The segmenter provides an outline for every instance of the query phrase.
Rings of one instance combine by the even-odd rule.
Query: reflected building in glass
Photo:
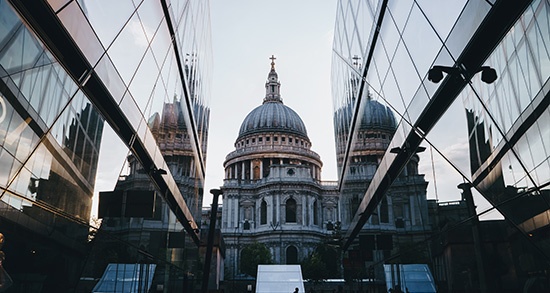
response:
[[[84,292],[133,286],[159,291],[192,290],[197,271],[197,253],[185,253],[183,249],[198,249],[203,189],[208,131],[211,55],[209,7],[207,1],[37,1],[33,2],[1,0],[0,7],[0,230],[6,240],[2,248],[6,256],[3,266],[13,280],[12,292]],[[91,223],[94,191],[123,191],[120,196],[105,197],[111,203],[103,207],[104,221]],[[96,190],[96,180],[101,160],[111,169],[121,172],[111,180],[113,190]],[[125,278],[111,278],[112,274],[126,275],[135,281],[130,285]],[[104,249],[106,245],[116,246],[116,250]]]
[[[358,78],[352,77],[347,84],[347,99],[345,105],[334,113],[334,123],[340,127],[336,137],[337,162],[340,174],[346,168],[339,183],[340,193],[339,200],[341,229],[344,234],[354,228],[352,221],[367,188],[372,180],[385,153],[389,151],[388,146],[394,136],[397,126],[397,120],[391,108],[373,98],[368,91],[364,93],[363,107],[354,115],[354,106],[356,102],[360,83]],[[364,268],[378,264],[393,253],[399,253],[406,249],[410,249],[417,242],[426,241],[430,237],[432,226],[428,219],[428,202],[426,198],[427,183],[423,175],[418,173],[419,157],[416,153],[395,179],[394,184],[389,188],[370,218],[361,228],[356,245],[350,249],[349,256],[344,258],[344,277],[353,279],[368,278]],[[424,247],[418,247],[414,252],[400,257],[421,261],[427,258],[429,253]],[[355,55],[353,64],[357,70],[361,70],[360,59]],[[354,135],[351,139],[351,151],[346,155],[347,141],[353,131]],[[352,119],[356,119],[355,129],[349,128]],[[383,274],[383,267],[377,265],[378,274]],[[346,161],[347,165],[342,164]]]
[[[361,192],[344,239],[344,247],[349,253],[358,248],[376,253],[376,242],[361,240],[365,227],[381,217],[381,211],[394,196],[392,191],[400,186],[402,177],[408,175],[412,165],[417,165],[416,182],[425,181],[424,192],[432,205],[430,217],[420,212],[422,222],[433,225],[433,236],[410,247],[430,247],[428,263],[439,289],[445,292],[460,292],[474,290],[481,292],[513,292],[539,289],[548,290],[548,265],[550,258],[548,243],[550,200],[548,193],[550,178],[550,118],[548,88],[550,73],[549,29],[550,3],[546,1],[451,1],[442,5],[435,1],[394,2],[390,1],[338,1],[333,50],[332,81],[341,195],[345,196],[356,173],[361,141],[365,139],[362,119],[375,102],[395,116],[395,128],[392,136],[384,140],[377,162],[373,162],[372,178]],[[463,242],[468,253],[460,254],[445,241],[432,243],[431,238],[456,235],[451,231],[467,231],[468,239]],[[453,204],[459,209],[470,206],[472,210],[461,219],[444,224],[438,211],[449,210]],[[381,263],[407,263],[403,258],[407,251],[394,250],[384,254]],[[392,206],[390,213],[412,216],[412,206],[402,209]],[[372,273],[377,280],[381,277],[375,268]],[[468,278],[459,271],[470,271]],[[406,286],[397,282],[403,291]]]

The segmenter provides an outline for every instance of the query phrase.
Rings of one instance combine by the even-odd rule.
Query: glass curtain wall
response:
[[[3,266],[13,281],[9,292],[94,292],[94,287],[133,288],[129,292],[192,290],[198,276],[198,224],[201,214],[208,131],[211,67],[209,1],[40,1],[33,3],[1,0],[0,7],[0,231],[5,237]],[[119,210],[101,215],[102,206],[97,210],[98,192],[118,191],[124,194]],[[116,203],[117,198],[105,196],[107,203]],[[101,172],[115,175],[106,178]],[[132,276],[130,284],[125,276]]]
[[[332,78],[335,132],[341,196],[350,202],[352,214],[344,243],[346,249],[367,251],[367,261],[360,263],[366,274],[379,278],[382,272],[376,266],[385,263],[428,263],[439,287],[447,292],[477,290],[484,292],[510,292],[548,286],[548,238],[550,199],[547,192],[550,179],[550,134],[548,89],[550,73],[549,29],[550,3],[546,1],[445,1],[413,1],[338,1],[333,48]],[[373,118],[373,100],[396,118],[396,126],[387,142],[368,139],[362,126],[366,114]],[[364,143],[383,144],[383,154],[373,158],[375,171],[367,171],[362,190],[353,184],[358,159],[369,160],[370,153],[358,154]],[[360,235],[372,227],[376,228],[375,236],[394,230],[393,244],[382,248],[376,238],[361,244]],[[409,201],[401,201],[396,194],[405,179],[409,194],[425,193],[427,209],[415,214],[414,204],[422,205],[422,197]],[[410,232],[416,220],[429,231],[404,244],[400,236]],[[492,82],[487,68],[495,69],[496,80]],[[433,66],[444,66],[439,79]],[[459,272],[470,271],[469,278]]]

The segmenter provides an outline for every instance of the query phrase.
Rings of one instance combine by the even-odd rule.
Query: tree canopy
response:
[[[313,281],[322,281],[326,279],[335,278],[339,278],[339,271],[338,266],[339,260],[338,253],[336,249],[326,244],[319,244],[316,248],[314,252],[306,259],[302,263],[303,278]]]
[[[257,273],[257,268],[259,264],[272,264],[272,256],[268,248],[262,243],[255,242],[244,247],[241,253],[241,272],[247,274],[251,276],[256,277]]]
[[[301,267],[302,265],[303,277],[304,279],[316,282],[322,281],[329,278],[329,273],[325,263],[321,258],[321,256],[316,252],[312,253],[307,259],[302,262]]]

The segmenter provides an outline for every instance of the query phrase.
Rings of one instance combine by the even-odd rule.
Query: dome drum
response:
[[[285,152],[284,154],[272,152],[259,152],[255,151],[245,152],[235,151],[227,155],[224,164],[226,166],[245,160],[264,159],[272,158],[275,159],[281,159],[298,160],[310,163],[321,167],[322,163],[318,154],[312,151],[308,150],[306,154],[303,152],[297,152],[293,153]]]
[[[234,145],[236,149],[239,149],[249,147],[276,147],[283,146],[296,148],[301,149],[308,149],[311,147],[311,143],[307,137],[296,135],[290,133],[272,132],[260,132],[262,133],[255,134],[255,133],[243,136],[236,140]]]

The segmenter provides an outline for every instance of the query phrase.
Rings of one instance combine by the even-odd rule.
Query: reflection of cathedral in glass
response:
[[[152,133],[160,149],[169,169],[163,171],[169,171],[175,179],[179,189],[187,202],[194,215],[195,219],[200,219],[200,215],[202,204],[202,194],[198,194],[197,185],[198,167],[195,161],[192,143],[181,108],[181,101],[175,100],[171,103],[164,103],[162,114],[154,113],[150,118],[148,122]],[[121,177],[117,184],[116,190],[149,190],[153,191],[154,187],[148,178],[147,170],[139,163],[133,155],[127,157],[128,163],[128,174]]]
[[[195,158],[193,148],[193,143],[182,109],[183,105],[180,101],[174,100],[173,103],[165,103],[162,114],[155,113],[148,119],[149,126],[160,148],[171,174],[173,175],[180,190],[193,214],[196,221],[200,221],[200,213],[202,209],[202,193],[202,187],[195,188],[202,183],[197,180],[200,170]],[[203,138],[201,150],[206,151],[206,135],[201,131],[203,123],[199,123],[199,135]],[[207,112],[210,110],[197,104],[195,112],[200,111]],[[130,160],[130,169],[134,171],[136,162]]]
[[[344,231],[351,229],[351,225],[371,181],[388,148],[397,128],[397,122],[391,109],[372,98],[368,92],[363,94],[362,101],[356,98],[359,93],[359,77],[352,77],[347,85],[347,94],[345,106],[336,111],[334,117],[337,159],[341,185],[340,200],[341,224]],[[428,220],[428,205],[426,197],[426,189],[428,184],[424,179],[424,175],[418,173],[419,156],[414,154],[393,184],[389,188],[372,215],[359,233],[358,242],[350,247],[351,254],[355,253],[366,262],[367,266],[382,260],[393,252],[398,252],[402,249],[406,249],[419,240],[427,239],[431,226]],[[429,256],[427,252],[420,249],[416,252],[414,257],[421,259]],[[354,113],[357,103],[361,103],[358,112]],[[356,129],[350,130],[351,125],[355,125]],[[352,118],[357,122],[352,124]],[[354,137],[349,137],[351,131]]]
[[[104,217],[100,232],[96,237],[97,243],[95,248],[97,260],[88,270],[100,270],[107,264],[102,256],[106,251],[117,256],[117,263],[129,262],[140,257],[138,250],[128,252],[125,248],[117,244],[121,240],[136,248],[144,249],[158,258],[182,268],[187,274],[191,274],[197,260],[197,251],[190,239],[185,237],[184,228],[170,210],[170,203],[158,192],[149,178],[151,174],[137,161],[134,155],[129,155],[127,159],[128,165],[128,174],[120,177],[113,192],[108,193],[110,197],[123,196],[121,207],[125,214],[117,214]],[[162,113],[154,113],[148,120],[149,127],[155,139],[168,166],[168,170],[162,170],[172,174],[180,191],[197,221],[200,220],[202,203],[202,188],[197,188],[197,178],[199,170],[195,160],[192,143],[182,109],[182,102],[175,99],[170,103],[164,103]],[[170,266],[161,263],[155,268],[153,281],[157,282],[170,272]],[[109,232],[110,238],[101,232]]]
[[[338,172],[341,175],[346,153],[348,137],[351,130],[350,129],[354,116],[361,118],[356,118],[359,129],[354,130],[360,132],[357,136],[350,138],[356,142],[352,147],[360,153],[362,149],[364,153],[351,161],[364,164],[356,164],[355,168],[349,168],[347,176],[352,175],[360,180],[366,178],[373,177],[379,157],[383,155],[389,144],[397,126],[397,122],[390,108],[383,105],[373,99],[369,93],[365,94],[366,99],[360,109],[358,113],[354,113],[358,99],[356,98],[359,93],[359,80],[357,77],[349,78],[349,83],[346,84],[346,90],[345,105],[336,111],[334,118]],[[371,167],[356,168],[360,165],[371,166]]]
[[[400,272],[396,264],[426,263],[433,274],[438,292],[548,292],[550,201],[548,190],[550,174],[549,167],[550,125],[548,85],[550,62],[548,47],[549,1],[463,1],[435,8],[430,2],[354,1],[338,1],[333,48],[332,84],[341,193],[341,211],[351,211],[353,220],[346,234],[344,267],[350,271],[369,270],[368,278],[392,280],[385,290],[406,291],[406,273]],[[388,141],[377,139],[362,129],[362,116],[379,117],[389,106],[397,121]],[[363,147],[364,142],[386,144],[377,155],[377,164],[368,165],[368,161],[375,161]],[[388,236],[389,249],[380,251],[378,237]],[[395,265],[390,274],[385,274],[376,266],[382,263]],[[373,101],[384,105],[377,114],[371,112]],[[359,174],[363,169],[366,182],[353,181]],[[425,207],[427,181],[429,181],[429,208]],[[463,190],[460,198],[456,188]],[[362,255],[361,261],[352,261]]]
[[[382,156],[386,150],[395,130],[396,123],[391,110],[374,100],[368,95],[363,108],[363,113],[360,113],[360,128],[356,131],[357,135],[353,140],[352,151],[348,160],[349,164],[346,168],[344,175],[344,186],[341,201],[344,207],[342,221],[345,228],[350,224],[368,184],[368,180],[372,179]],[[349,132],[344,131],[337,134],[338,139],[337,146],[339,173],[342,169],[346,149],[346,145],[343,145],[348,139]],[[347,125],[349,128],[354,104],[349,104],[349,106],[342,109],[336,113],[335,117],[342,115],[349,117],[348,121],[340,121],[341,125]],[[380,215],[383,219],[383,223],[389,223],[387,203],[385,203]]]

